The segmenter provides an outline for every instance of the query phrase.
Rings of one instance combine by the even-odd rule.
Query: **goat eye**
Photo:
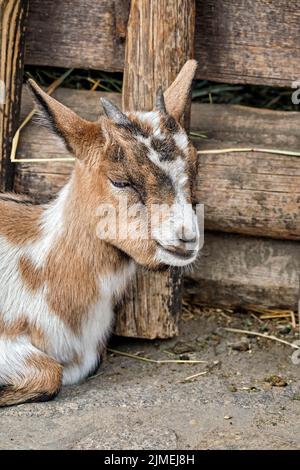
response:
[[[125,188],[130,186],[131,185],[127,182],[123,181],[115,181],[110,179],[111,184],[115,187],[120,189]]]

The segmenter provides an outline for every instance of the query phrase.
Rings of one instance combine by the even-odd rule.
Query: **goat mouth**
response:
[[[180,259],[186,259],[186,260],[194,258],[197,253],[197,250],[186,250],[176,247],[171,247],[165,246],[160,243],[157,240],[156,242],[160,249],[161,249],[165,252]]]

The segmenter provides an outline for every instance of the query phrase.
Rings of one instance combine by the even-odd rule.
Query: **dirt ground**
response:
[[[180,337],[165,341],[145,341],[113,338],[110,348],[148,358],[168,360],[180,359],[193,360],[199,359],[208,362],[201,364],[153,363],[109,353],[106,360],[95,376],[79,386],[66,387],[55,401],[46,403],[27,404],[0,410],[0,449],[211,449],[300,449],[300,365],[293,364],[291,357],[294,349],[274,341],[227,332],[225,326],[269,333],[290,342],[297,340],[297,334],[290,327],[289,319],[277,320],[263,320],[252,314],[197,307],[184,311]],[[190,379],[186,379],[201,372],[205,373]]]

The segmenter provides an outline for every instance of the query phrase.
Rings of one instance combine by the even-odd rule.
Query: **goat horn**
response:
[[[130,123],[129,119],[124,113],[120,111],[118,107],[109,100],[105,98],[100,98],[102,106],[107,117],[117,124],[125,125]]]
[[[156,98],[156,109],[162,113],[163,114],[167,114],[167,112],[165,104],[164,96],[163,92],[162,87],[160,87],[157,89]]]

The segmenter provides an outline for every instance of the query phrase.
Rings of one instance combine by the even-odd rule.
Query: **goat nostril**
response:
[[[197,234],[194,229],[193,231],[192,229],[185,226],[181,226],[177,231],[177,233],[178,241],[183,244],[188,243],[195,243],[197,240]]]
[[[180,242],[185,243],[195,243],[196,241],[196,236],[192,235],[193,236],[185,235],[181,235],[181,237],[179,239]]]

